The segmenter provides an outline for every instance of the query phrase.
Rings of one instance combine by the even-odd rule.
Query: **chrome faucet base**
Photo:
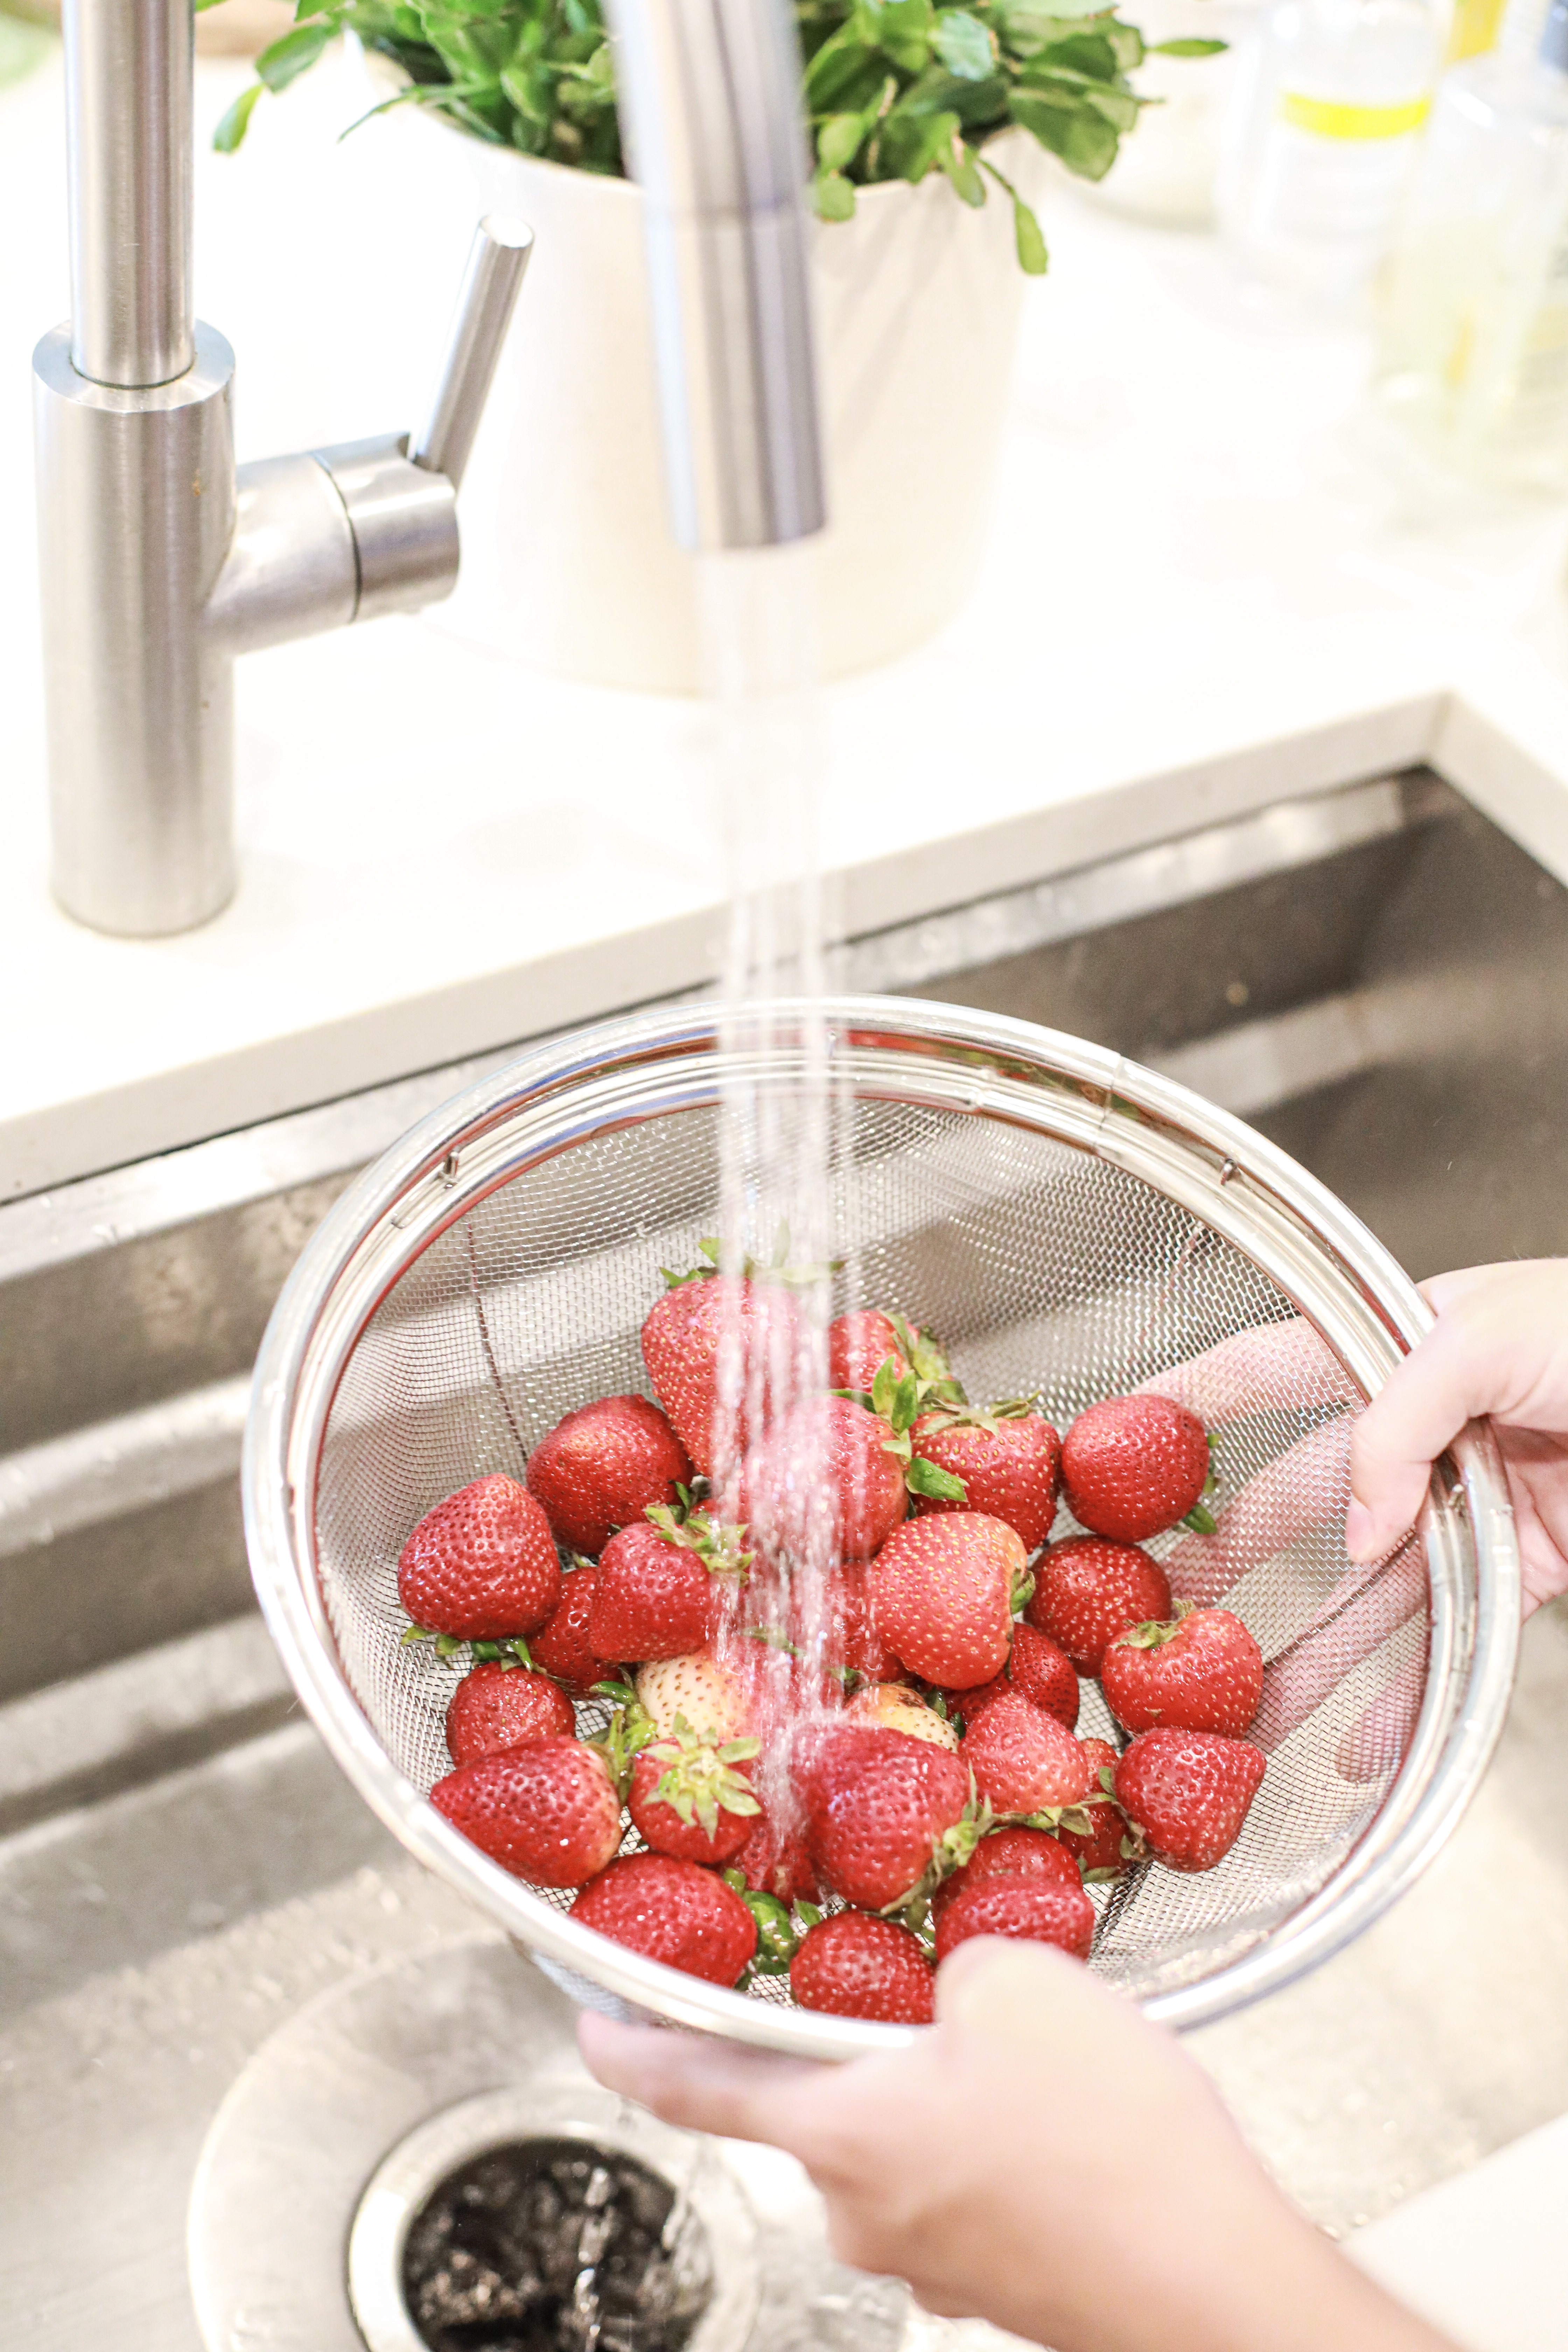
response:
[[[228,902],[237,884],[232,821],[232,659],[201,627],[203,609],[225,562],[234,529],[236,494],[230,398],[235,358],[224,337],[197,322],[194,364],[174,382],[142,389],[109,386],[81,376],[72,363],[70,327],[58,327],[37,345],[34,362],[42,605],[53,850],[52,888],[66,911],[94,929],[152,937],[201,924]]]

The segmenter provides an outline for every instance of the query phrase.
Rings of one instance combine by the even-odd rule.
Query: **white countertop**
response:
[[[892,922],[1303,792],[1426,758],[1568,880],[1568,509],[1429,495],[1396,464],[1365,408],[1366,346],[1359,334],[1261,319],[1240,304],[1210,239],[1129,226],[1061,190],[1047,206],[1054,269],[1030,289],[1003,477],[981,585],[961,616],[917,656],[829,690],[829,842],[850,930]],[[241,891],[204,929],[163,942],[115,941],[77,928],[48,898],[27,411],[30,345],[67,308],[58,59],[0,96],[0,444],[13,451],[0,490],[0,1196],[13,1195],[699,981],[711,969],[717,877],[692,821],[704,774],[694,705],[554,684],[457,640],[434,616],[387,622],[249,657],[239,667]],[[334,144],[363,87],[331,60],[282,100],[263,103],[241,159],[213,157],[206,137],[247,69],[220,62],[198,69],[197,306],[237,349],[240,457],[348,437],[407,420],[418,403],[363,250],[395,246],[401,284],[446,295],[455,239],[429,217],[416,177],[367,159],[398,118]]]

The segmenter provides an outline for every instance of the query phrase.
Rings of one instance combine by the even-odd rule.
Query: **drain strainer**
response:
[[[707,2237],[688,2203],[651,2168],[603,2143],[548,2138],[516,2141],[487,2150],[444,2178],[408,2223],[401,2262],[402,2296],[419,2338],[434,2352],[682,2352],[710,2300],[713,2282]]]
[[[628,2220],[623,2245],[656,2236],[668,2269],[643,2264],[671,2352],[938,2352],[969,2337],[914,2311],[906,2289],[837,2264],[827,2247],[821,2201],[799,2165],[776,2150],[674,2131],[592,2083],[576,2053],[574,2006],[500,1937],[486,1930],[350,1978],[304,2009],[254,2053],[216,2116],[195,2172],[189,2217],[190,2279],[207,2352],[658,2352],[658,2336],[612,2332],[636,2312],[636,2294],[609,2293],[617,2250],[586,2223],[611,2206]],[[491,2327],[477,2298],[509,2283],[481,2209],[509,2185],[546,2178],[560,2196],[553,2258],[573,2264],[569,2291],[532,2298],[535,2334]],[[452,2248],[486,2259],[448,2264],[449,2288],[473,2291],[466,2317],[458,2293],[426,2302]],[[455,2225],[464,2189],[479,2190],[471,2235]],[[548,2249],[536,2235],[510,2280],[514,2288]],[[647,2182],[648,2201],[639,2209],[632,2187]]]
[[[388,2154],[363,2191],[348,2240],[350,2300],[368,2352],[742,2352],[757,2315],[759,2286],[755,2226],[746,2197],[712,2143],[672,2130],[586,2084],[576,2094],[522,2084],[465,2101],[422,2124]]]

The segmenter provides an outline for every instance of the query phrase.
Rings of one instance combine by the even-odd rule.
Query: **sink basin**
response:
[[[201,2146],[237,2078],[363,1971],[418,1969],[476,1934],[473,1914],[405,1861],[338,1775],[293,1703],[248,1598],[236,1481],[248,1366],[277,1291],[310,1229],[353,1172],[420,1115],[501,1056],[430,1072],[0,1208],[0,2089],[6,2250],[0,2273],[0,2346],[194,2352],[202,2340],[186,2273],[185,2219]],[[849,943],[843,983],[973,1004],[1079,1032],[1161,1067],[1260,1126],[1347,1199],[1418,1276],[1453,1264],[1568,1249],[1568,893],[1431,774],[1376,777]],[[1466,1824],[1416,1892],[1355,1947],[1300,1987],[1194,2038],[1257,2146],[1303,2206],[1333,2231],[1351,2230],[1568,2107],[1568,2043],[1559,2019],[1568,1936],[1568,1618],[1549,1610],[1531,1624],[1510,1732]],[[262,2312],[233,2345],[275,2343]]]

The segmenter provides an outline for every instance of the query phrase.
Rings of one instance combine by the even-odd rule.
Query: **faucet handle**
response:
[[[533,231],[525,223],[492,213],[480,219],[472,242],[441,372],[426,419],[409,447],[409,458],[417,467],[446,476],[455,488],[460,485],[533,244]]]

